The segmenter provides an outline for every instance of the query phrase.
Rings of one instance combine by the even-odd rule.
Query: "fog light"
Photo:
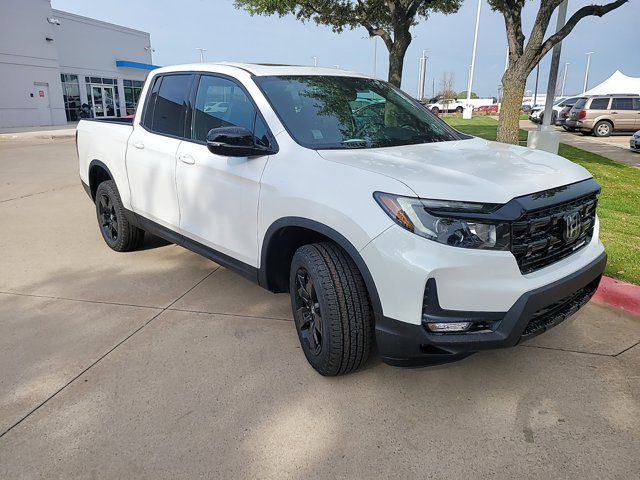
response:
[[[434,332],[442,333],[453,332],[463,332],[469,329],[472,323],[473,322],[428,322],[427,325],[430,330]]]

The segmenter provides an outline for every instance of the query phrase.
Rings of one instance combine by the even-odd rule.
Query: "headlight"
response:
[[[376,192],[374,197],[383,210],[397,223],[405,229],[428,239],[447,245],[464,248],[503,250],[509,250],[510,244],[510,227],[509,223],[487,220],[463,219],[465,213],[472,214],[483,213],[496,206],[486,204],[450,201],[430,200],[399,196],[384,193]],[[450,214],[455,211],[455,217]]]

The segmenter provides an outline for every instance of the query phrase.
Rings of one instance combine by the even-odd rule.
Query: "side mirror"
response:
[[[268,155],[275,153],[270,149],[258,144],[252,132],[243,127],[223,127],[212,129],[207,133],[206,143],[209,150],[213,154],[232,157],[246,157]]]

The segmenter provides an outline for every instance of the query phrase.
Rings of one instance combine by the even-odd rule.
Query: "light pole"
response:
[[[534,93],[534,97],[532,103],[532,107],[536,105],[537,103],[538,88],[539,74],[539,66],[540,68],[539,61],[536,67],[536,76]]]
[[[591,55],[595,53],[596,52],[588,52],[586,53],[587,57],[587,61],[585,75],[583,88],[583,92],[584,94],[587,90],[588,83],[588,79],[590,64]]]
[[[479,26],[481,9],[482,0],[478,0],[477,13],[476,20],[474,37],[472,54],[472,58],[469,73],[469,78],[467,92],[467,109],[470,102],[473,79],[475,64],[477,44]]]
[[[377,36],[373,36],[374,46],[374,52],[373,71],[373,77],[377,79]]]
[[[562,84],[561,91],[561,97],[564,97],[564,93],[566,80],[567,74],[567,69],[570,64],[569,62],[566,62],[564,67],[564,71]]]
[[[314,61],[314,67],[317,67],[318,65],[317,60],[317,56],[314,56],[312,57]]]
[[[552,130],[549,127],[551,124],[554,99],[556,92],[556,85],[562,46],[562,42],[558,42],[554,47],[552,51],[552,56],[545,103],[542,125],[547,127],[548,130]],[[556,32],[560,30],[565,25],[566,19],[566,15],[568,4],[568,0],[564,0],[560,5],[558,10],[556,28]],[[557,153],[557,146],[556,144],[554,153]]]
[[[205,48],[196,48],[200,53],[200,63],[204,63],[204,53],[208,50]]]
[[[427,54],[429,50],[425,49],[422,51],[422,55],[419,60],[418,88],[417,89],[417,99],[420,101],[424,99],[424,95],[426,76],[426,67],[428,58]]]

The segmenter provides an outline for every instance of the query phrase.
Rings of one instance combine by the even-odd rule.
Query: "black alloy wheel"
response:
[[[109,242],[116,243],[118,239],[118,220],[113,200],[109,197],[107,193],[102,193],[97,200],[98,214],[99,217],[100,227],[104,236]]]
[[[296,315],[295,316],[302,339],[310,353],[315,356],[319,355],[322,351],[323,329],[322,317],[316,289],[307,269],[300,267],[296,273],[295,283],[296,287],[295,294]]]
[[[135,249],[140,246],[143,240],[145,232],[141,229],[134,225],[128,220],[116,184],[112,179],[99,184],[96,190],[95,199],[96,214],[101,234],[106,244],[113,250],[120,252],[130,251]]]

